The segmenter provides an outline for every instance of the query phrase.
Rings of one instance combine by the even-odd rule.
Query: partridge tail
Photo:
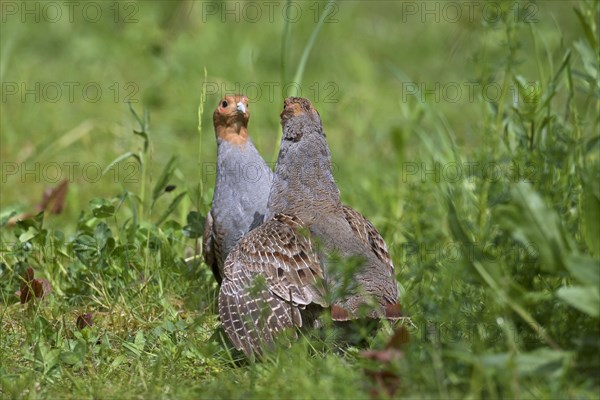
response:
[[[219,312],[223,326],[235,347],[250,357],[252,353],[262,355],[264,347],[272,343],[280,332],[288,328],[301,325],[301,319],[299,309],[295,307],[269,292],[266,288],[255,294],[250,282],[239,286],[234,282],[225,280],[219,295]]]

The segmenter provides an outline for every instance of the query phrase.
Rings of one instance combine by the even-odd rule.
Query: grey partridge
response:
[[[362,317],[396,319],[401,316],[394,270],[385,242],[370,222],[358,212],[341,204],[339,191],[334,181],[331,169],[331,158],[319,114],[308,100],[301,98],[287,98],[281,116],[283,132],[273,185],[271,189],[264,224],[249,232],[232,250],[224,264],[224,277],[219,296],[219,314],[225,330],[235,347],[249,356],[254,353],[261,355],[263,345],[273,342],[278,333],[287,328],[310,324],[314,308],[330,308],[332,320],[345,321]],[[355,259],[360,265],[356,270],[344,271],[346,263],[335,263],[335,254],[341,259]],[[351,288],[340,296],[332,296],[348,279],[344,275],[350,274]]]
[[[247,96],[233,95],[221,99],[213,115],[217,146],[216,180],[211,209],[207,216],[203,238],[203,254],[206,264],[210,266],[219,285],[222,279],[224,261],[233,247],[249,230],[263,222],[273,175],[253,144],[248,133],[249,112]]]

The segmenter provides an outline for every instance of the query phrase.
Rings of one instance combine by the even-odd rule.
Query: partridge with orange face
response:
[[[265,212],[273,175],[253,144],[248,133],[249,112],[247,96],[233,95],[221,99],[213,115],[217,146],[217,157],[216,180],[211,209],[207,216],[203,238],[203,254],[206,264],[210,266],[218,283],[221,283],[223,272],[223,264],[228,254],[233,247],[248,231],[262,223]]]
[[[331,159],[319,114],[308,100],[300,98],[287,98],[281,116],[283,132],[273,185],[271,189],[264,224],[251,231],[232,250],[224,264],[224,278],[219,296],[219,314],[226,331],[236,348],[243,350],[249,357],[252,353],[261,354],[264,345],[273,341],[278,333],[287,328],[301,326],[312,319],[306,309],[330,308],[332,320],[345,321],[363,317],[396,319],[401,316],[393,265],[385,243],[371,223],[358,212],[340,203],[340,196],[331,171]],[[344,271],[348,258],[359,262],[358,268]],[[338,291],[348,279],[354,284],[342,291]],[[331,293],[344,292],[337,297]]]

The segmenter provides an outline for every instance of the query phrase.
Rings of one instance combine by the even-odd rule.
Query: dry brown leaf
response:
[[[42,200],[39,204],[35,206],[35,211],[22,213],[13,217],[9,220],[7,225],[10,227],[15,225],[18,221],[30,218],[42,211],[48,212],[51,214],[60,214],[64,210],[66,194],[68,190],[68,180],[64,180],[54,188],[46,188],[43,193]]]
[[[93,314],[91,313],[85,313],[83,314],[78,316],[77,319],[76,323],[77,327],[81,330],[87,327],[92,327],[93,325]]]
[[[386,346],[387,349],[392,349],[401,350],[404,344],[408,343],[410,339],[409,334],[407,329],[401,326],[396,329],[394,333],[388,342]]]
[[[373,387],[370,393],[372,398],[379,398],[383,394],[390,397],[394,397],[401,385],[401,381],[400,377],[397,373],[396,362],[403,358],[402,346],[409,341],[409,335],[407,330],[402,325],[396,329],[383,350],[370,350],[361,352],[360,355],[364,358],[376,362],[376,369],[366,369],[365,374],[373,381]]]
[[[20,298],[20,303],[24,304],[33,299],[34,298],[42,299],[48,295],[52,292],[52,288],[48,280],[44,279],[40,279],[34,278],[34,272],[32,268],[28,267],[23,277],[23,281],[21,284],[20,291],[17,292],[17,294]]]
[[[47,211],[52,214],[59,214],[64,210],[65,199],[69,184],[68,180],[63,180],[60,184],[53,188],[48,188],[44,190],[42,202],[37,206],[38,211]]]

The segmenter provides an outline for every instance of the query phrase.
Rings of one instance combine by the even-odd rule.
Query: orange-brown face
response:
[[[215,126],[223,126],[236,128],[238,129],[242,126],[247,126],[249,120],[248,97],[241,95],[227,95],[219,101],[217,108],[215,109],[213,117]]]
[[[291,117],[299,116],[305,114],[308,116],[313,117],[318,114],[309,100],[304,98],[296,97],[289,97],[284,100],[284,108],[280,115],[282,127],[287,121]]]

